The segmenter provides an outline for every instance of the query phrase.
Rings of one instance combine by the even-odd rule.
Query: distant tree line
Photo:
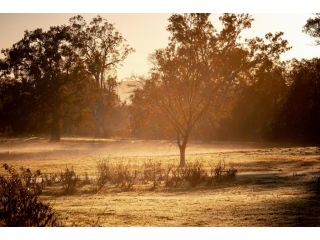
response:
[[[167,47],[156,50],[152,57],[153,66],[149,75],[140,79],[140,85],[133,91],[130,104],[121,103],[116,91],[117,83],[117,69],[133,50],[127,43],[123,36],[106,20],[98,16],[87,22],[80,15],[70,19],[67,25],[51,27],[45,31],[41,29],[26,31],[22,39],[9,48],[2,50],[2,56],[0,60],[0,131],[2,135],[50,134],[52,141],[60,140],[61,134],[89,135],[99,137],[106,137],[124,134],[129,137],[160,139],[176,139],[181,155],[181,164],[184,165],[184,153],[189,139],[210,140],[282,141],[320,143],[320,92],[319,88],[320,74],[320,59],[282,61],[280,55],[290,49],[289,43],[283,37],[283,32],[268,33],[262,38],[242,39],[241,34],[244,29],[250,29],[253,20],[249,14],[223,14],[220,18],[221,30],[214,26],[210,20],[210,14],[173,14],[169,19],[168,30],[170,35]],[[303,31],[313,37],[320,45],[320,15],[317,14],[306,22]]]

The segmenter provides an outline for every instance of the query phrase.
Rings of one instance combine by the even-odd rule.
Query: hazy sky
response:
[[[133,74],[143,74],[147,73],[150,66],[148,57],[155,49],[165,47],[167,43],[168,35],[166,28],[170,14],[141,14],[137,13],[125,14],[99,14],[111,22],[115,24],[116,28],[124,35],[130,45],[137,51],[130,55],[118,72],[119,80],[129,77]],[[252,14],[255,20],[251,29],[245,31],[243,37],[263,36],[267,32],[283,31],[287,40],[292,47],[290,51],[283,55],[283,59],[289,59],[295,57],[299,59],[304,58],[320,57],[320,46],[315,46],[313,40],[301,31],[306,21],[313,14]],[[39,27],[46,29],[50,26],[67,23],[69,18],[75,14],[33,14],[0,14],[0,49],[9,47],[18,40],[21,39],[25,30],[32,30]],[[214,25],[218,26],[218,16],[221,14],[213,14],[212,19]],[[88,20],[97,14],[81,14]]]

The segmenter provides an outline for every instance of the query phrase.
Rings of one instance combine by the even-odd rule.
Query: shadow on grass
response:
[[[282,226],[303,227],[320,227],[320,192],[316,190],[314,184],[309,182],[304,185],[305,194],[298,198],[293,198],[288,201],[284,202],[277,207],[278,211],[281,213],[278,219],[274,219],[270,225]]]

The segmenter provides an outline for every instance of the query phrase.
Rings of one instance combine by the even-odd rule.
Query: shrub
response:
[[[214,167],[213,174],[214,172],[214,177],[219,180],[219,179],[223,178],[224,174],[226,171],[226,165],[224,160],[221,161],[221,159]]]
[[[126,165],[122,164],[116,164],[112,169],[111,181],[121,187],[122,190],[128,190],[132,189],[133,184],[135,179],[136,173],[132,173],[130,170],[130,167],[127,163]]]
[[[169,166],[166,175],[165,185],[169,187],[178,187],[185,183],[189,184],[192,188],[206,181],[207,174],[201,163],[197,161],[197,162],[187,164],[185,167],[179,167]]]
[[[161,162],[152,162],[150,159],[148,162],[144,162],[143,167],[143,180],[146,181],[151,181],[153,184],[153,188],[154,188],[162,183],[161,182],[163,179],[163,171],[161,166]]]
[[[207,175],[205,170],[204,170],[203,166],[200,162],[196,161],[195,163],[191,163],[186,165],[182,172],[183,172],[183,178],[193,187],[194,187],[199,184],[200,184],[205,181]]]
[[[87,172],[84,173],[84,178],[82,180],[82,184],[87,185],[85,184],[90,184],[91,182],[91,181]]]
[[[218,182],[233,180],[236,176],[238,170],[232,167],[227,168],[225,162],[221,161],[216,165],[210,168],[209,173],[204,167],[202,163],[198,161],[193,163],[189,163],[183,168],[171,165],[167,169],[165,176],[165,186],[168,187],[174,187],[172,188],[180,187],[184,184],[188,184],[188,186],[194,187],[201,184],[212,185]]]
[[[75,192],[76,191],[76,187],[79,181],[79,177],[78,177],[72,167],[70,171],[68,167],[66,167],[65,172],[61,173],[61,180],[63,191],[66,194],[71,194]]]
[[[42,191],[42,184],[38,181],[41,174],[39,170],[33,173],[28,169],[21,168],[20,173],[17,173],[14,168],[4,163],[3,167],[8,175],[9,176],[0,176],[0,225],[7,226],[56,226],[60,225],[58,222],[54,212],[50,206],[40,201],[39,196]]]
[[[53,174],[43,174],[41,177],[41,181],[44,187],[45,186],[51,186],[56,183],[60,181],[60,179],[56,173],[51,173]]]
[[[233,167],[232,167],[226,170],[226,178],[229,179],[234,179],[235,178],[237,173],[237,169],[236,169]]]
[[[111,164],[107,161],[102,160],[97,163],[97,178],[96,182],[97,188],[96,190],[98,191],[104,187],[108,182],[112,184],[116,184],[118,186],[123,190],[130,190],[134,183],[135,178],[136,180],[137,173],[135,170],[133,173],[130,169],[130,165],[128,164],[121,164],[123,163],[115,164]]]
[[[107,182],[107,181],[111,179],[110,166],[109,162],[103,161],[104,160],[97,162],[97,181],[96,179],[97,190],[100,190]]]
[[[181,169],[182,168],[171,165],[172,166],[168,166],[168,169],[166,174],[165,185],[167,187],[174,187],[172,188],[178,187],[182,184],[183,180],[181,176]]]
[[[227,167],[224,161],[220,161],[213,167],[212,167],[210,172],[211,174],[211,176],[209,176],[207,184],[209,185],[213,184],[217,182],[227,181],[234,180],[235,176],[236,178],[237,171],[238,170],[233,167],[227,168]]]

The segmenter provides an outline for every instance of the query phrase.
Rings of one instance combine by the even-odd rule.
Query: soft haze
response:
[[[136,51],[128,57],[118,72],[118,79],[122,80],[129,77],[134,74],[141,75],[148,73],[150,66],[149,57],[155,49],[165,47],[169,35],[166,28],[170,14],[142,14],[138,13],[124,14],[113,14],[99,14],[111,22],[115,24],[116,28],[122,33],[129,43]],[[313,39],[302,32],[302,28],[306,21],[313,14],[252,14],[255,20],[251,29],[245,31],[244,38],[258,36],[262,36],[268,32],[284,31],[284,37],[289,41],[292,49],[283,55],[283,59],[320,57],[320,47],[314,45]],[[77,14],[0,14],[0,48],[7,48],[21,39],[25,30],[32,30],[36,28],[41,28],[48,29],[49,26],[64,24],[68,23],[68,19]],[[212,19],[215,26],[219,29],[218,16],[221,14],[213,14]],[[98,14],[81,14],[89,21],[93,17]]]

